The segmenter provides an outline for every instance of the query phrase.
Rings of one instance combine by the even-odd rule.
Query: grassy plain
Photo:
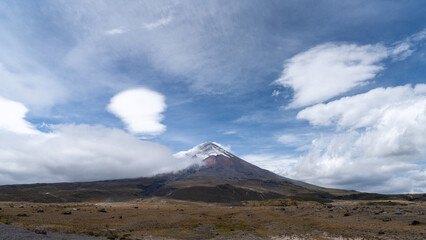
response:
[[[0,222],[4,224],[10,224],[31,230],[43,228],[49,233],[75,233],[112,239],[142,239],[147,236],[181,239],[272,239],[285,239],[291,236],[306,239],[337,239],[341,238],[364,239],[426,239],[426,203],[422,201],[335,201],[331,203],[322,204],[315,202],[298,201],[286,199],[241,202],[237,204],[221,204],[183,201],[160,198],[148,198],[124,202],[118,202],[48,203],[12,202],[0,202]],[[63,212],[72,212],[64,216]],[[17,216],[23,213],[27,216]]]

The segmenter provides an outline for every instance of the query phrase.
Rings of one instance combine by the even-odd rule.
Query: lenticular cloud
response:
[[[128,130],[132,133],[137,134],[158,135],[166,130],[166,126],[160,123],[163,118],[162,112],[166,109],[165,99],[163,95],[151,90],[143,88],[138,88],[124,91],[114,96],[111,100],[107,108],[112,113],[118,117],[125,123]]]
[[[282,75],[276,82],[281,85],[293,88],[294,92],[294,97],[292,102],[288,107],[295,108],[315,104],[332,98],[348,91],[353,88],[364,84],[369,80],[375,77],[377,73],[383,69],[380,63],[382,60],[388,57],[388,49],[381,45],[368,45],[360,46],[353,44],[339,44],[327,43],[310,49],[295,56],[286,61]]]

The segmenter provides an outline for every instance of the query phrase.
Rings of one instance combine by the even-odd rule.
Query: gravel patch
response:
[[[10,225],[8,225],[0,224],[0,239],[5,240],[51,240],[56,239],[43,235],[37,234],[28,230],[17,227]]]
[[[47,232],[47,235],[40,234],[21,228],[15,226],[9,225],[0,224],[0,239],[3,240],[103,240],[108,238],[103,237],[99,237],[89,236],[77,234],[68,234],[56,232]]]

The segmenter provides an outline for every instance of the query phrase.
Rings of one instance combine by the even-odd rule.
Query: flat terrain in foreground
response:
[[[83,203],[73,203],[49,204],[22,202],[0,202],[0,224],[7,224],[31,230],[47,230],[47,236],[53,236],[58,238],[81,235],[82,236],[101,237],[105,239],[149,239],[149,235],[156,239],[170,238],[175,239],[333,239],[426,239],[426,203],[421,201],[412,202],[408,201],[337,201],[327,204],[322,204],[314,202],[302,202],[285,199],[281,199],[261,201],[250,201],[235,205],[230,205],[181,201],[158,198],[150,198],[126,202],[104,203],[87,202]]]

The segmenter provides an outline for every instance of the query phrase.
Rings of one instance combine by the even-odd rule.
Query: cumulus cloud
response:
[[[353,188],[358,190],[389,193],[404,192],[426,192],[426,186],[421,178],[426,170],[423,163],[426,159],[426,126],[426,85],[422,84],[373,89],[365,93],[341,98],[327,103],[321,103],[340,95],[358,86],[366,84],[384,69],[383,60],[390,58],[395,61],[403,60],[414,52],[418,44],[426,38],[426,29],[388,47],[381,45],[360,45],[341,43],[329,43],[320,45],[299,54],[286,61],[282,75],[276,82],[294,89],[294,97],[288,108],[304,107],[314,105],[301,110],[297,115],[297,119],[306,120],[313,126],[327,128],[327,132],[314,139],[307,154],[300,157],[287,176],[330,187]],[[298,141],[294,135],[282,135],[277,141],[287,145]],[[329,129],[335,128],[334,132]]]
[[[187,167],[190,163],[178,160],[173,157],[171,150],[160,144],[139,140],[133,136],[119,129],[113,129],[100,126],[66,124],[62,125],[49,125],[50,133],[38,132],[31,124],[24,120],[26,109],[22,104],[8,100],[0,99],[0,110],[2,118],[0,120],[0,184],[6,184],[40,182],[78,181],[99,180],[151,176],[155,174],[173,171]]]
[[[290,176],[321,185],[346,188],[350,187],[365,191],[392,192],[426,192],[426,186],[423,181],[419,181],[419,176],[423,176],[425,169],[421,162],[426,160],[426,94],[426,84],[419,84],[414,87],[408,85],[389,88],[377,88],[365,93],[333,101],[326,104],[320,104],[304,109],[298,114],[298,118],[308,120],[312,125],[325,126],[333,126],[337,127],[337,133],[325,135],[314,140],[311,151],[300,159]],[[395,188],[391,188],[394,183],[402,180],[405,184]]]
[[[138,88],[124,91],[114,96],[107,107],[108,111],[114,114],[118,117],[125,123],[127,128],[130,132],[135,134],[158,135],[166,130],[166,126],[160,123],[163,118],[162,112],[166,110],[165,98],[163,95],[151,90],[143,88]]]
[[[365,45],[361,46],[354,44],[344,44],[329,43],[320,45],[298,54],[286,61],[282,75],[276,82],[277,83],[294,89],[294,95],[293,100],[289,107],[295,108],[309,105],[324,101],[343,93],[357,86],[363,85],[369,80],[375,77],[377,73],[383,69],[380,63],[382,60],[388,57],[388,49],[381,45]]]
[[[403,104],[410,106],[415,106],[415,103],[424,97],[426,85],[424,84],[419,84],[413,88],[409,85],[385,88],[377,88],[369,91],[363,94],[348,97],[344,97],[338,100],[325,104],[318,104],[304,109],[297,114],[297,119],[304,119],[309,121],[311,125],[316,125],[325,126],[336,125],[340,127],[349,127],[353,128],[368,127],[376,124],[390,109]]]

